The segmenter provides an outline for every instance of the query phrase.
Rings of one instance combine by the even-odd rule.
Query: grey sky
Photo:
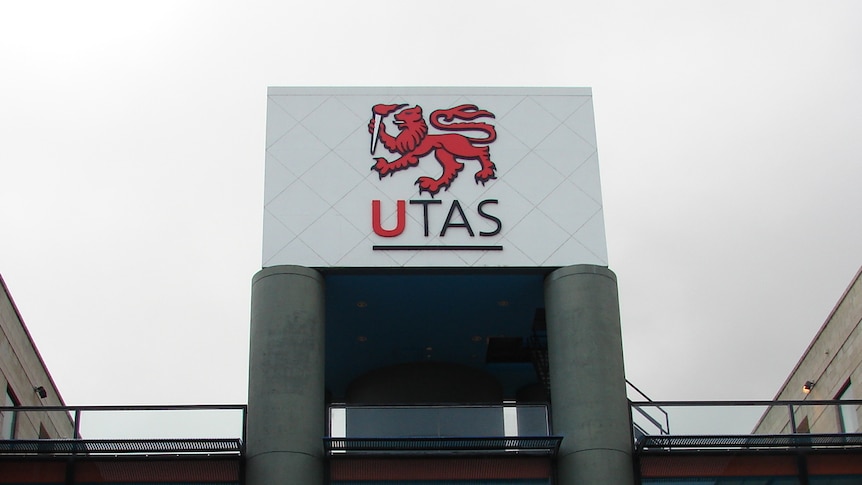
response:
[[[658,399],[771,398],[862,263],[862,135],[862,2],[783,1],[569,2],[448,1],[424,2],[5,2],[0,15],[0,269],[68,404],[245,402],[250,280],[260,265],[266,90],[268,85],[419,85],[588,86],[593,88],[610,264],[619,279],[628,377]]]

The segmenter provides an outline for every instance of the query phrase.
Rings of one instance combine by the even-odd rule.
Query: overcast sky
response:
[[[4,2],[0,9],[0,271],[68,404],[246,403],[250,279],[260,267],[266,86],[585,86],[593,88],[610,266],[618,275],[628,378],[656,399],[771,399],[862,263],[862,1],[594,1],[403,1],[323,2]]]

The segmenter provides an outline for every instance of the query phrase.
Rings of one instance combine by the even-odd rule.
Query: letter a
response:
[[[466,229],[471,237],[474,237],[474,233],[470,225],[458,200],[453,200],[453,201],[443,227],[440,234],[441,237],[445,236],[447,229],[451,227],[462,227]],[[461,223],[452,222],[453,213],[457,210],[462,221]]]
[[[375,233],[376,234],[383,237],[396,237],[404,231],[406,223],[406,202],[403,200],[397,200],[396,213],[397,218],[396,227],[390,230],[383,229],[381,225],[381,200],[372,200],[372,226]]]

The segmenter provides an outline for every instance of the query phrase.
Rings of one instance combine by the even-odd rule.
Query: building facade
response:
[[[73,434],[72,422],[68,413],[64,412],[50,412],[52,413],[16,411],[15,407],[64,406],[64,402],[50,375],[1,275],[0,278],[0,388],[5,390],[4,401],[1,405],[5,408],[0,414],[0,439],[70,438]]]
[[[628,416],[615,274],[608,270],[591,91],[587,89],[461,88],[269,88],[263,267],[253,280],[250,358],[248,484],[291,483],[462,483],[510,483],[515,478],[525,484],[632,483],[632,435]]]
[[[800,400],[811,401],[834,400],[862,400],[862,325],[862,269],[857,273],[776,395],[776,400]],[[787,412],[773,411],[766,413],[753,431],[759,434],[791,432],[808,433],[862,433],[862,407],[858,404],[825,406],[798,406],[791,419]]]
[[[627,400],[616,275],[608,268],[591,91],[583,88],[269,88],[262,269],[252,278],[248,406],[65,407],[4,284],[0,302],[0,362],[7,403],[0,416],[0,485],[152,484],[263,485],[279,484],[364,485],[692,485],[848,485],[862,483],[862,441],[856,396],[860,375],[859,322],[862,317],[862,284],[857,276],[774,401],[754,404],[771,407],[751,435],[674,436],[664,406],[692,404]],[[223,438],[88,439],[77,432],[80,412],[178,410],[242,410],[242,436]],[[810,392],[804,400],[795,400],[804,385]]]

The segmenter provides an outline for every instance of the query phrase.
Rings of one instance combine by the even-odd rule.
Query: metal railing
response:
[[[645,426],[652,426],[657,429],[659,434],[665,435],[670,433],[670,425],[668,413],[660,406],[654,406],[654,408],[661,416],[657,418],[643,408],[631,406],[632,414],[630,418],[632,422],[632,426],[636,441],[641,436],[648,434],[647,430]],[[625,379],[627,386],[644,399],[651,403],[655,402],[630,381]],[[644,419],[648,423],[641,423]],[[640,415],[636,417],[635,413]]]
[[[0,440],[0,454],[33,453],[121,453],[125,454],[168,453],[183,454],[232,452],[245,455],[247,420],[247,405],[194,405],[82,406],[2,406],[0,410],[5,419],[11,419],[17,424],[14,435]],[[52,417],[53,435],[40,436],[38,424]]]
[[[647,450],[653,451],[657,449],[662,451],[675,450],[695,450],[699,451],[713,449],[754,451],[784,449],[835,449],[862,448],[862,434],[855,433],[843,434],[833,434],[797,434],[775,435],[758,434],[754,435],[710,435],[700,436],[696,435],[674,436],[646,436],[636,444],[635,451],[640,452]]]
[[[759,400],[737,401],[639,401],[630,403],[633,417],[661,409],[667,414],[667,427],[653,423],[652,429],[645,429],[647,435],[666,435],[662,428],[668,429],[672,426],[675,435],[780,435],[804,433],[825,434],[858,433],[860,429],[846,429],[845,422],[854,422],[847,413],[854,413],[857,418],[862,410],[862,400],[793,400],[773,401]]]

